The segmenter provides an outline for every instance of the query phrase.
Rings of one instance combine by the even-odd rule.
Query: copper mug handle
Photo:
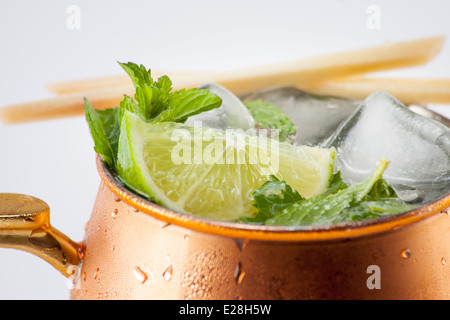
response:
[[[46,202],[39,199],[28,195],[8,193],[0,193],[0,248],[11,248],[25,251],[33,254],[45,260],[67,277],[72,277],[81,259],[82,250],[82,245],[73,241],[65,235],[51,226],[50,221],[50,209]]]

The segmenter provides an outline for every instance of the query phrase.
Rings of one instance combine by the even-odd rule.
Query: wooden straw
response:
[[[229,73],[223,73],[216,81],[238,95],[272,86],[313,84],[329,80],[365,74],[373,72],[423,65],[432,59],[441,51],[445,38],[441,37],[429,38],[411,41],[385,44],[379,46],[352,51],[331,54],[279,64],[244,70],[240,72]]]
[[[78,116],[83,113],[84,97],[87,97],[96,109],[106,109],[118,104],[123,98],[124,94],[134,95],[130,90],[130,86],[123,87],[109,88],[87,92],[60,96],[44,100],[7,106],[0,109],[0,117],[4,124],[13,124],[59,118],[74,116]]]
[[[201,79],[205,81],[213,81],[225,86],[237,94],[244,93],[273,85],[298,85],[315,83],[330,79],[348,76],[365,74],[371,72],[387,70],[425,64],[436,56],[441,50],[445,40],[444,36],[440,36],[410,41],[384,44],[379,46],[352,51],[330,54],[283,63],[235,71],[218,73],[168,72],[169,76],[178,80]],[[49,84],[47,88],[52,92],[58,94],[66,94],[123,86],[132,86],[128,76],[124,75]],[[153,73],[153,75],[159,76],[164,73]]]
[[[405,104],[450,104],[450,79],[412,79],[390,78],[355,78],[346,80],[324,82],[316,85],[306,85],[300,86],[304,91],[319,95],[325,95],[338,96],[356,100],[362,100],[368,97],[372,93],[376,91],[384,91],[389,93]]]
[[[123,87],[132,87],[132,83],[129,76],[125,74],[111,76],[99,77],[94,78],[63,82],[51,83],[46,86],[47,90],[58,95],[84,92],[108,88]],[[203,73],[195,72],[152,72],[152,78],[158,78],[163,75],[167,75],[173,80],[187,79],[191,77],[198,77],[201,75],[206,78],[209,73],[201,72]]]
[[[77,93],[95,90],[99,90],[107,88],[122,87],[131,87],[132,83],[128,75],[118,75],[114,76],[110,76],[87,79],[72,81],[53,83],[48,84],[46,87],[50,92],[60,95],[67,94]]]
[[[122,101],[125,94],[133,97],[135,92],[134,87],[129,85],[80,92],[76,92],[69,94],[60,95],[56,97],[43,100],[11,105],[0,108],[0,118],[4,124],[9,125],[37,121],[77,116],[83,115],[84,98],[88,99],[93,107],[97,109],[105,109],[114,107],[119,105],[120,101]],[[191,78],[174,82],[173,89],[178,90],[184,88],[198,87],[204,82],[203,78],[199,79],[192,77]]]
[[[304,86],[340,78],[366,74],[372,72],[425,64],[439,53],[444,43],[444,37],[433,37],[419,40],[385,44],[375,47],[325,55],[311,58],[236,71],[231,71],[205,75],[194,75],[174,81],[174,89],[196,87],[205,82],[215,82],[226,87],[237,95],[243,94],[276,85],[299,86]],[[83,115],[83,98],[87,96],[94,108],[109,108],[117,106],[122,99],[124,94],[133,95],[133,89],[130,85],[112,88],[93,90],[60,96],[53,99],[9,106],[0,109],[0,117],[4,123],[10,124],[69,116]]]

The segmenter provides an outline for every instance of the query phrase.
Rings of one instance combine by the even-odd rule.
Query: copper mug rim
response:
[[[229,237],[256,240],[281,241],[317,241],[359,237],[397,229],[423,220],[438,214],[450,206],[450,193],[437,200],[423,206],[405,212],[367,220],[329,225],[311,226],[297,226],[293,227],[256,225],[210,219],[177,212],[161,206],[134,193],[116,181],[114,176],[105,165],[100,156],[96,154],[96,164],[99,175],[104,184],[118,197],[123,201],[141,212],[167,223],[202,232]]]

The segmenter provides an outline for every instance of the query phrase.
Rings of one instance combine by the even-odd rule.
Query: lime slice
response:
[[[253,192],[265,182],[269,175],[274,175],[279,179],[285,181],[306,198],[321,194],[327,187],[333,171],[335,149],[327,149],[305,146],[297,147],[268,138],[245,134],[241,132],[192,127],[177,123],[147,123],[128,111],[123,118],[119,142],[118,165],[119,176],[134,190],[148,196],[153,201],[172,210],[213,219],[232,221],[244,216],[252,216],[255,212],[252,196]]]

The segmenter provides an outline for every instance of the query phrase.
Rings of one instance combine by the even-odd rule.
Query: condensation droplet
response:
[[[411,254],[411,250],[409,249],[403,249],[401,252],[401,257],[405,259],[406,259],[410,258]]]
[[[167,223],[163,225],[162,228],[166,228],[170,226],[171,224],[172,223]]]
[[[242,251],[247,247],[250,242],[250,240],[248,239],[234,239],[234,241],[237,247],[240,251]]]
[[[111,247],[111,251],[115,251],[115,245],[112,245]]]
[[[87,279],[87,274],[85,271],[83,274],[83,280],[86,281]]]
[[[148,278],[147,274],[140,268],[139,267],[135,267],[133,271],[134,274],[137,280],[142,284],[146,282]]]
[[[171,265],[173,264],[169,265],[163,273],[163,276],[164,280],[168,281],[172,278],[173,270],[173,265]]]
[[[443,265],[447,264],[446,263],[446,259],[443,257],[442,256],[441,263]]]
[[[241,295],[237,295],[235,298],[235,300],[243,300],[243,297]]]
[[[99,269],[98,267],[94,275],[94,279],[97,280],[99,277]]]
[[[134,213],[135,212],[139,212],[139,211],[137,208],[133,208]]]
[[[114,209],[111,214],[112,218],[115,219],[117,218],[118,214],[118,209]]]
[[[184,239],[185,241],[189,241],[190,239],[189,235],[184,235]]]
[[[115,202],[120,202],[121,200],[118,196],[114,194],[114,196],[113,197]]]
[[[241,284],[245,275],[245,273],[242,269],[242,266],[240,262],[239,262],[236,268],[234,275],[235,280],[238,285]]]
[[[83,260],[84,259],[85,251],[86,248],[84,243],[81,243],[81,244],[77,251],[77,255],[80,260]]]

